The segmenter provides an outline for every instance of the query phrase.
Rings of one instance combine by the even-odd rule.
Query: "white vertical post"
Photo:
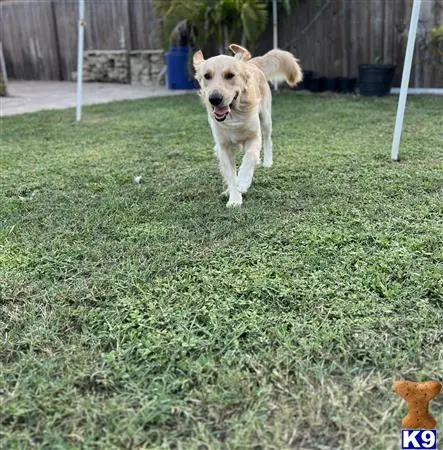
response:
[[[83,62],[84,40],[84,33],[85,21],[84,17],[85,13],[85,0],[79,0],[79,11],[78,34],[77,76],[77,97],[76,118],[77,122],[81,120],[82,96],[83,68]]]
[[[420,11],[421,1],[423,0],[414,0],[409,30],[406,52],[404,63],[399,99],[394,133],[391,151],[391,158],[394,162],[398,160],[399,148],[400,140],[402,132],[404,115],[410,76],[413,54]]]
[[[273,47],[274,49],[278,48],[278,26],[277,5],[277,0],[273,0],[272,3],[272,7],[273,27]],[[278,89],[278,82],[274,80],[274,90],[277,91]]]
[[[8,80],[3,50],[3,45],[1,41],[0,42],[0,74],[3,78],[4,88],[4,93],[6,97],[8,94]]]

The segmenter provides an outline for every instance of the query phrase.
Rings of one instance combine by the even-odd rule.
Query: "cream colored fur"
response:
[[[255,168],[260,162],[260,152],[263,144],[263,167],[271,167],[273,162],[271,133],[272,129],[271,109],[272,97],[268,80],[286,80],[290,86],[294,86],[302,80],[302,72],[297,60],[291,53],[276,49],[271,51],[260,57],[252,58],[249,51],[233,43],[230,47],[235,56],[220,55],[205,60],[201,51],[195,53],[193,59],[197,80],[201,86],[200,94],[208,112],[208,118],[215,142],[215,149],[229,197],[227,207],[242,205],[242,194],[246,192],[251,185]],[[235,162],[235,155],[238,150],[244,150],[243,159],[237,174]],[[222,99],[219,105],[215,107],[210,102],[214,95]]]

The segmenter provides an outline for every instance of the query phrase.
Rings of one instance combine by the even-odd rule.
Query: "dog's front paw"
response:
[[[222,197],[228,197],[229,195],[229,189],[227,189],[223,191],[220,195]]]
[[[237,182],[237,188],[239,192],[243,194],[246,193],[250,186],[252,182],[252,179],[239,179]]]
[[[241,206],[242,202],[242,196],[240,192],[236,192],[238,193],[231,193],[229,199],[229,200],[226,205],[227,208],[236,207]]]

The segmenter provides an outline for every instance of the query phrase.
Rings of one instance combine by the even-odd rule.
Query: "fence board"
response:
[[[332,19],[330,23],[331,46],[329,54],[330,55],[329,60],[329,76],[339,76],[343,74],[342,70],[343,66],[343,56],[341,52],[342,45],[341,42],[342,35],[340,31],[342,27],[341,20],[342,16],[341,12],[342,8],[341,0],[337,0],[333,2],[331,7]]]
[[[387,62],[392,62],[388,60],[393,56],[394,42],[393,26],[394,14],[394,8],[391,2],[384,2],[383,25],[384,30],[383,49],[383,60]]]
[[[345,76],[349,76],[350,70],[349,53],[348,48],[349,44],[350,28],[350,4],[349,0],[342,0],[341,7],[340,29],[341,35],[341,45],[340,52],[343,58],[342,63],[342,72],[338,75]]]
[[[373,39],[373,35],[371,31],[371,1],[364,0],[359,2],[358,6],[360,14],[359,16],[358,39],[360,47],[361,54],[361,58],[359,62],[365,64],[372,63],[370,52],[371,48],[371,40]]]
[[[377,59],[384,60],[384,46],[385,30],[383,20],[384,12],[384,6],[385,0],[372,0],[370,3],[370,17],[368,26],[370,31],[370,36],[369,43],[370,45],[368,62],[373,62]]]
[[[406,18],[407,7],[406,2],[400,2],[397,1],[393,2],[394,14],[394,26],[392,31],[393,33],[394,46],[393,53],[391,57],[392,63],[396,65],[397,69],[394,76],[393,85],[400,86],[401,82],[402,68],[405,55],[407,40],[407,32],[408,18]]]
[[[350,10],[350,32],[348,44],[350,48],[350,57],[349,72],[349,76],[356,76],[358,72],[359,56],[359,43],[356,37],[358,34],[359,25],[358,20],[358,8],[355,8],[355,3],[353,2]]]
[[[6,63],[9,76],[15,78],[32,79],[39,80],[60,78],[57,44],[52,10],[50,1],[29,2],[15,1],[13,2],[0,2],[1,15],[0,39],[3,43]]]
[[[434,24],[433,10],[433,6],[431,2],[423,2],[422,4],[419,22],[420,26],[418,27],[416,40],[415,55],[415,63],[413,67],[414,79],[415,86],[424,84],[425,80],[429,83],[429,76],[431,71],[426,71],[425,69],[426,63],[431,61],[432,52],[428,44],[429,38],[429,32],[428,30],[432,28]]]
[[[86,3],[86,17],[87,25],[85,31],[85,48],[88,50],[122,50],[130,48],[129,18],[128,15],[128,0],[88,0]]]
[[[430,64],[430,69],[425,71],[425,73],[429,77],[424,81],[431,86],[439,87],[443,88],[443,58],[440,58],[440,62],[437,62],[432,52],[430,55],[434,62]],[[433,28],[443,24],[443,0],[436,0],[433,4],[433,13],[434,21]]]
[[[129,14],[130,28],[132,47],[135,49],[152,49],[161,48],[160,29],[160,22],[156,15],[152,4],[152,0],[129,0]]]
[[[56,28],[58,37],[60,61],[60,69],[63,80],[72,80],[72,72],[76,71],[77,45],[78,11],[78,0],[58,0],[53,2],[54,15],[56,18]]]

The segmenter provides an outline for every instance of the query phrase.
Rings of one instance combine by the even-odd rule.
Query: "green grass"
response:
[[[116,103],[85,108],[83,124],[74,124],[72,109],[2,119],[2,145],[0,365],[0,448],[11,449],[111,449],[118,448],[225,449],[383,449],[399,447],[400,422],[406,408],[391,390],[394,379],[442,379],[443,375],[443,151],[442,98],[409,98],[399,164],[390,162],[389,156],[397,98],[372,99],[284,94],[274,98],[274,168],[258,170],[241,209],[227,210],[205,113],[195,96]],[[443,433],[443,394],[431,406]],[[135,175],[142,175],[141,185],[131,184]]]

